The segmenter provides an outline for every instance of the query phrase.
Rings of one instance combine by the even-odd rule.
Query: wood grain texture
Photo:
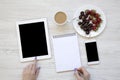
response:
[[[87,66],[87,65],[84,42],[86,39],[80,36],[79,37],[79,42],[81,53],[81,58],[83,66],[85,66],[90,73],[91,75],[91,80],[120,80],[120,29],[120,14],[119,16],[120,8],[120,0],[0,0],[0,80],[22,80],[22,76],[21,76],[23,68],[28,64],[32,62],[22,63],[20,63],[18,49],[17,37],[16,30],[16,21],[23,20],[31,19],[35,19],[43,17],[46,17],[48,20],[49,29],[51,37],[52,36],[58,34],[62,34],[74,32],[76,31],[74,29],[71,22],[65,25],[60,27],[56,26],[54,22],[53,17],[56,11],[61,10],[65,11],[68,15],[68,19],[72,19],[74,13],[77,9],[83,5],[90,4],[95,5],[101,8],[104,12],[106,14],[107,22],[106,28],[102,34],[95,38],[97,41],[100,58],[101,63],[99,65],[91,66]],[[55,68],[54,54],[52,52],[52,58],[48,60],[43,60],[38,62],[41,67],[41,71],[38,80],[75,80],[75,78],[73,74],[73,71],[61,73],[56,73]]]

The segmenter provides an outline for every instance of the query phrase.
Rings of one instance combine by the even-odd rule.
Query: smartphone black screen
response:
[[[44,55],[48,55],[47,43],[46,40],[45,27],[44,22],[38,22],[34,23],[30,23],[20,24],[19,27],[20,36],[21,44],[22,51],[23,57],[24,58],[32,57]]]
[[[87,42],[89,43],[85,43],[86,49],[87,54],[88,62],[99,61],[98,53],[97,46],[96,42]]]

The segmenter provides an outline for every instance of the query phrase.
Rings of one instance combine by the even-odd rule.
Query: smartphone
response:
[[[87,57],[88,65],[97,64],[101,63],[100,62],[98,52],[97,46],[97,42],[95,41],[89,41],[85,42],[86,51]]]

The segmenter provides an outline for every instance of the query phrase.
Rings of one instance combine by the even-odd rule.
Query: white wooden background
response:
[[[21,74],[24,67],[31,62],[24,63],[20,63],[18,49],[17,37],[16,30],[16,21],[22,20],[33,19],[44,17],[47,17],[48,21],[49,29],[51,37],[52,36],[58,34],[63,34],[73,32],[75,32],[74,27],[73,29],[72,23],[70,23],[64,26],[59,27],[55,25],[53,20],[53,16],[56,11],[61,10],[65,11],[68,15],[69,20],[70,18],[71,20],[74,14],[74,13],[77,9],[83,5],[90,4],[95,5],[99,7],[103,10],[106,15],[107,19],[107,23],[106,28],[103,33],[99,36],[94,38],[97,40],[97,41],[100,58],[101,62],[99,65],[91,66],[87,66],[87,65],[84,42],[86,39],[79,36],[79,42],[81,53],[82,64],[87,68],[91,75],[91,80],[120,80],[120,12],[120,0],[0,0],[0,80],[21,80],[22,78]],[[75,78],[73,74],[73,71],[61,73],[56,73],[55,70],[55,66],[54,55],[52,52],[52,58],[48,60],[43,60],[38,62],[41,67],[41,71],[38,80],[75,80]]]

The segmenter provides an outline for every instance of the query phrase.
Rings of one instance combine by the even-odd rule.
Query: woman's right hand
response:
[[[37,80],[37,78],[39,74],[40,67],[37,67],[37,59],[35,58],[34,62],[31,64],[30,64],[24,68],[23,73],[23,75],[22,78],[23,76],[22,80]]]
[[[90,76],[89,72],[83,67],[79,67],[81,68],[75,69],[75,73],[74,73],[77,79],[78,80],[89,80]]]

